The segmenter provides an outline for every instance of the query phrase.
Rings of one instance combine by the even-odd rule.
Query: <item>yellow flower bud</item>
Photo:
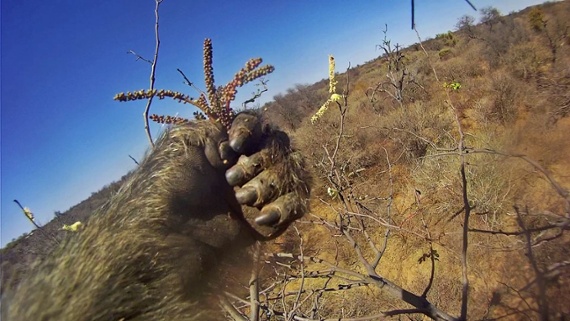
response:
[[[64,224],[62,228],[64,230],[72,232],[76,232],[82,228],[83,226],[83,224],[79,221],[76,222],[70,225]]]
[[[342,96],[338,94],[334,93],[336,94],[332,94],[330,98],[331,100],[336,102],[342,100]]]

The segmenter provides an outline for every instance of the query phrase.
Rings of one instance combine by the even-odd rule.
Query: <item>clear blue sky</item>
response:
[[[128,154],[140,160],[148,145],[142,126],[143,102],[118,103],[111,100],[116,92],[148,88],[149,65],[125,53],[130,49],[150,59],[154,49],[154,0],[95,1],[73,0],[32,1],[1,0],[1,246],[33,228],[12,200],[17,199],[32,210],[39,222],[45,223],[52,219],[55,211],[63,212],[126,173],[135,166]],[[175,70],[179,67],[202,88],[202,42],[205,37],[213,38],[215,75],[218,83],[224,85],[249,58],[260,56],[277,68],[269,78],[270,91],[264,96],[264,102],[298,83],[311,83],[327,77],[327,54],[335,54],[338,69],[344,69],[349,61],[354,65],[371,60],[381,53],[374,47],[381,42],[383,26],[387,22],[392,42],[407,45],[416,42],[415,33],[410,30],[410,1],[388,0],[238,1],[217,0],[185,1],[165,0],[161,6],[161,49],[157,72],[157,88],[176,89],[194,95]],[[422,36],[427,37],[452,29],[460,16],[467,14],[479,17],[463,0],[416,0],[416,25]],[[504,14],[544,1],[538,0],[471,0],[478,8],[493,5]],[[169,101],[154,104],[154,112],[191,117],[192,108]],[[242,88],[241,94],[250,94],[255,88]],[[161,130],[156,125],[152,130],[155,135]]]

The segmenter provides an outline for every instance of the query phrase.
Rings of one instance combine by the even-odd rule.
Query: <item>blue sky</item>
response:
[[[112,100],[116,92],[148,88],[150,65],[125,53],[130,49],[150,59],[154,50],[154,0],[93,1],[75,0],[30,1],[2,0],[1,5],[1,217],[1,245],[31,230],[32,226],[12,200],[17,199],[32,210],[39,222],[45,223],[52,219],[55,211],[65,211],[136,167],[128,155],[141,159],[148,145],[142,124],[143,102],[118,103]],[[416,42],[416,35],[410,28],[410,1],[394,0],[371,0],[349,1],[332,0],[294,1],[212,0],[190,1],[164,0],[161,6],[161,48],[157,71],[157,88],[172,89],[194,94],[183,82],[175,68],[180,68],[202,88],[202,44],[205,37],[212,38],[214,49],[214,70],[218,84],[225,84],[249,58],[260,57],[277,68],[269,78],[270,91],[263,97],[262,103],[298,83],[312,83],[328,76],[327,55],[335,55],[338,69],[372,60],[381,53],[374,46],[382,41],[384,24],[388,24],[390,40],[406,45]],[[421,36],[428,37],[453,29],[458,18],[465,14],[479,17],[463,0],[416,0],[416,24]],[[471,0],[478,8],[493,5],[504,14],[543,2],[539,0]],[[176,114],[191,117],[193,108],[168,101],[153,104],[153,111],[159,114]],[[246,100],[255,87],[241,88],[236,104]],[[155,136],[161,128],[155,125],[151,130]]]

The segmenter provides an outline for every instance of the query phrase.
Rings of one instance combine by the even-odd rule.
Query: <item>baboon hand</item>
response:
[[[20,320],[203,320],[206,314],[202,299],[211,286],[211,293],[226,287],[223,269],[242,258],[246,248],[255,240],[265,240],[278,236],[292,221],[305,214],[310,182],[300,155],[291,149],[288,136],[282,132],[263,125],[258,115],[251,112],[243,112],[237,116],[229,130],[207,121],[194,122],[173,127],[165,131],[139,167],[108,202],[96,210],[80,233],[76,233],[38,264],[21,282],[17,288],[8,288],[2,299],[1,319]]]
[[[232,150],[241,155],[235,164],[226,171],[226,180],[230,185],[235,187],[235,194],[237,201],[241,204],[244,217],[255,230],[267,239],[277,236],[283,232],[291,222],[303,216],[307,209],[307,199],[309,195],[309,177],[300,154],[291,149],[289,138],[284,132],[262,125],[258,116],[251,113],[242,113],[237,115],[228,133],[228,144]]]

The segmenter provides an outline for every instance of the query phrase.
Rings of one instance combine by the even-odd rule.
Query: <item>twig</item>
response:
[[[48,238],[52,239],[56,244],[59,244],[59,241],[53,235],[49,234],[45,231],[42,228],[36,221],[32,212],[27,208],[23,207],[19,201],[15,199],[13,201],[18,205],[26,217],[40,232],[41,233]]]
[[[253,266],[251,275],[249,283],[250,297],[250,321],[255,321],[259,320],[260,301],[259,300],[259,267],[261,247],[260,243],[256,242],[254,246],[253,253]]]
[[[197,87],[193,82],[191,82],[181,69],[177,68],[177,71],[181,74],[185,81],[185,84],[191,87],[199,93],[205,95],[205,92]]]
[[[300,267],[301,279],[301,283],[297,292],[297,295],[295,300],[293,304],[293,307],[289,313],[294,316],[295,311],[299,309],[300,307],[300,303],[301,295],[304,289],[305,279],[305,267],[304,256],[303,245],[304,247],[302,235],[300,233],[297,227],[295,226],[294,228],[298,237],[299,237],[300,241],[299,247],[300,251]]]
[[[139,163],[133,156],[129,155],[128,154],[129,158],[130,158],[134,161],[136,165],[141,165]]]
[[[160,44],[159,29],[159,7],[163,0],[155,0],[155,48],[154,57],[151,64],[150,83],[149,90],[153,91],[155,87],[155,76],[156,68],[158,60]],[[150,96],[147,101],[143,114],[144,122],[144,127],[151,147],[154,147],[154,142],[150,131],[149,122],[149,113],[150,109],[154,96]]]
[[[149,60],[143,57],[134,51],[133,50],[129,50],[127,53],[127,54],[131,54],[135,56],[136,58],[135,62],[136,61],[141,60],[146,62],[152,65],[152,61]]]
[[[258,88],[257,92],[251,94],[254,95],[249,99],[243,102],[242,104],[242,108],[245,109],[247,108],[247,104],[255,102],[256,100],[257,99],[261,97],[263,93],[267,92],[268,90],[267,84],[268,80],[262,79],[260,79],[260,83],[255,85],[260,85],[264,88],[262,89],[260,89]]]

